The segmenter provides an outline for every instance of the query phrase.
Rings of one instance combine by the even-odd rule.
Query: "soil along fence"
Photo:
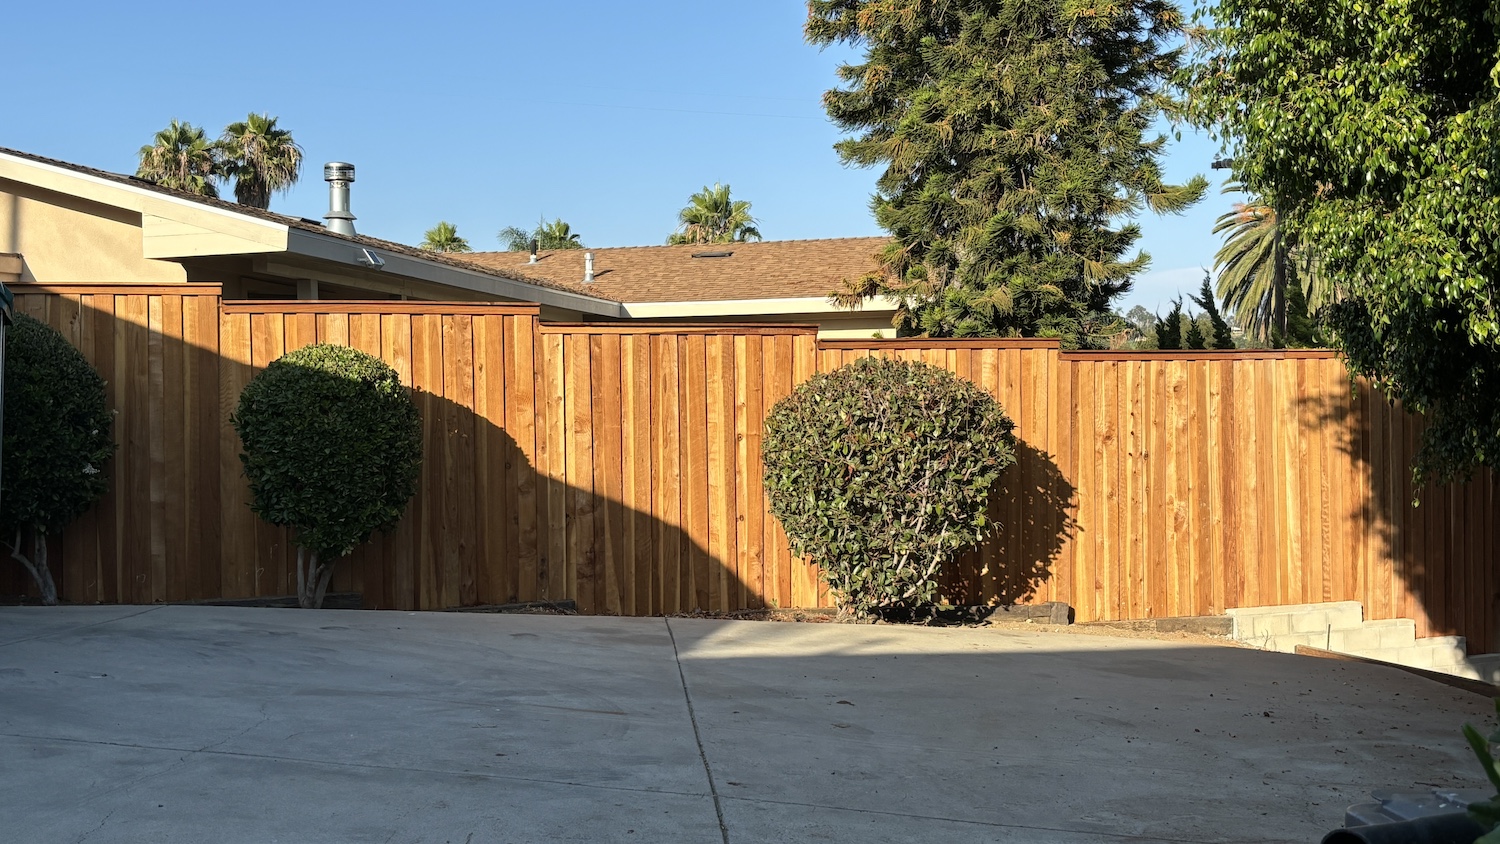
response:
[[[1003,530],[946,575],[948,596],[961,602],[1066,600],[1083,620],[1217,613],[1228,607],[1351,599],[1364,601],[1368,618],[1415,617],[1421,634],[1464,633],[1477,651],[1495,648],[1496,483],[1488,472],[1467,484],[1424,489],[1417,509],[1408,468],[1421,423],[1366,388],[1351,386],[1341,362],[1328,352],[1066,353],[1044,340],[818,342],[811,328],[798,326],[546,325],[529,306],[411,302],[220,302],[217,285],[18,288],[17,308],[57,327],[101,370],[117,415],[112,492],[59,538],[53,551],[65,600],[137,603],[290,594],[295,580],[288,536],[251,515],[229,415],[252,373],[289,349],[315,342],[345,343],[388,360],[414,389],[423,415],[425,446],[421,487],[397,531],[362,548],[338,569],[332,589],[360,591],[369,607],[412,609],[573,598],[585,612],[633,614],[827,604],[813,567],[792,557],[762,493],[759,454],[763,416],[794,384],[865,354],[899,355],[950,369],[995,394],[1018,425],[1018,458],[993,506]],[[19,565],[0,569],[0,591],[25,588]]]

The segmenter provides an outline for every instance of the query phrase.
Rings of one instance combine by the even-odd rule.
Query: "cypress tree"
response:
[[[1190,350],[1203,350],[1207,348],[1206,338],[1199,320],[1195,317],[1189,317],[1189,325],[1186,335],[1186,342],[1185,347]]]
[[[1157,338],[1157,348],[1161,350],[1177,350],[1182,348],[1182,302],[1180,297],[1174,300],[1174,307],[1165,318],[1158,318],[1155,330]]]
[[[1177,213],[1201,197],[1207,183],[1200,175],[1184,185],[1166,184],[1158,162],[1166,137],[1146,135],[1165,103],[1161,85],[1180,65],[1181,49],[1172,47],[1185,24],[1181,11],[1168,0],[954,0],[939,4],[918,0],[811,0],[805,35],[816,45],[843,43],[866,48],[862,62],[839,67],[843,87],[826,92],[823,103],[832,120],[852,135],[835,146],[845,164],[883,168],[872,203],[876,221],[893,236],[881,257],[884,271],[853,282],[836,298],[851,308],[876,295],[892,296],[901,304],[895,321],[901,333],[929,336],[1044,336],[1061,338],[1066,348],[1097,346],[1120,326],[1109,306],[1148,264],[1149,255],[1129,254],[1140,230],[1127,220],[1143,209]]]
[[[1223,317],[1215,299],[1210,283],[1209,276],[1206,272],[1198,296],[1190,296],[1193,302],[1203,309],[1208,317],[1212,326],[1213,340],[1212,349],[1232,349],[1236,347],[1233,338],[1231,328]]]

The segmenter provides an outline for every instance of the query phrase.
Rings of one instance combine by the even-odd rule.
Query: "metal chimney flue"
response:
[[[349,185],[355,181],[355,165],[343,162],[330,162],[324,165],[324,178],[329,184],[329,210],[325,217],[327,230],[352,237],[356,234],[354,224],[355,217],[350,211],[350,194]]]
[[[585,270],[583,282],[586,284],[594,282],[594,254],[591,252],[585,252]]]

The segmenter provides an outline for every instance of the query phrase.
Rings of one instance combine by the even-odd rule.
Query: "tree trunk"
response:
[[[10,546],[11,555],[25,566],[37,585],[44,605],[53,606],[58,604],[57,590],[47,562],[47,541],[45,533],[35,526],[18,528],[13,542]],[[24,534],[29,534],[32,542],[32,554],[29,558],[21,552]]]
[[[316,571],[318,564],[318,556],[316,552],[311,552],[299,545],[298,549],[297,572],[298,602],[300,607],[306,609],[315,609],[319,607],[320,602],[314,602],[313,588],[316,580]]]
[[[318,553],[309,551],[299,546],[298,551],[298,600],[300,608],[311,609],[321,608],[331,578],[334,565],[338,560],[321,560]]]

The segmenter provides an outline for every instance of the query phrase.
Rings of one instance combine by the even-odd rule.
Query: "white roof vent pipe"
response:
[[[355,165],[343,162],[330,162],[324,165],[324,178],[329,184],[329,210],[325,217],[327,230],[349,236],[355,236],[354,222],[356,218],[350,211],[349,185],[355,181]]]
[[[594,253],[590,252],[585,252],[585,270],[583,282],[586,284],[593,282],[595,277],[594,268]]]

